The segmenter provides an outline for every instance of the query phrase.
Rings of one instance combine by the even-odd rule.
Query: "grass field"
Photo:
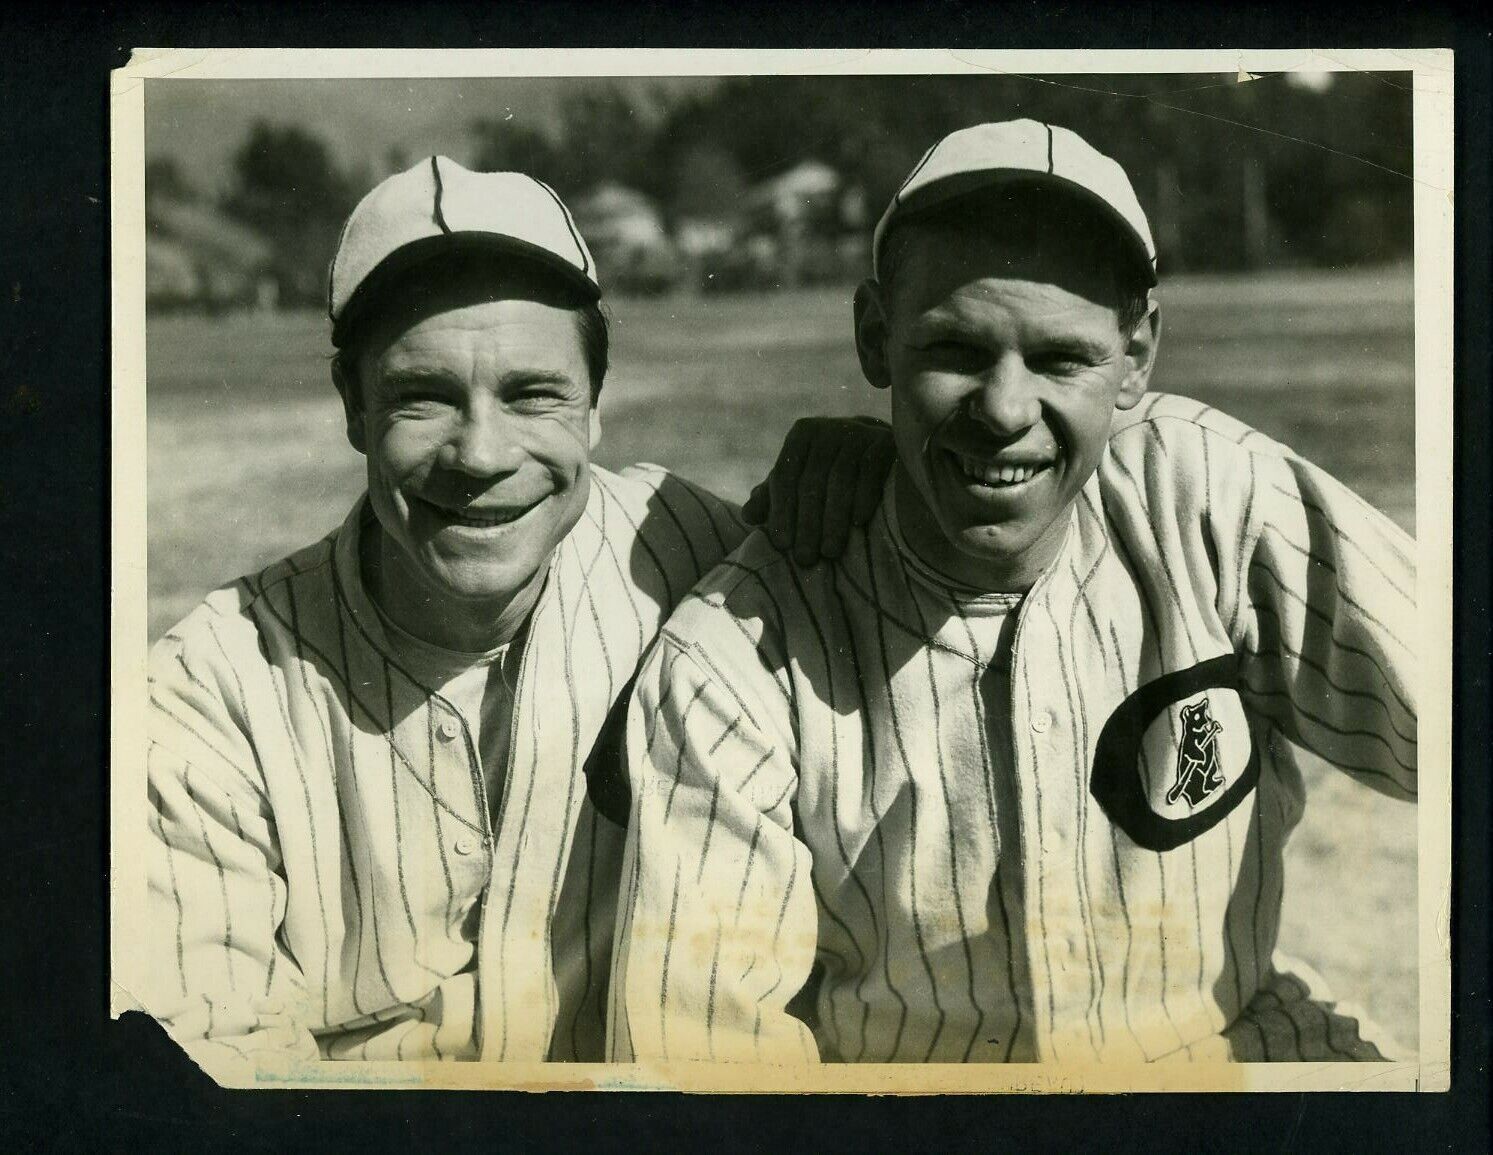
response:
[[[213,587],[319,537],[338,523],[361,488],[362,463],[343,438],[339,404],[329,381],[326,319],[313,314],[151,317],[148,327],[148,502],[149,630],[154,639]],[[1357,490],[1410,531],[1414,530],[1414,415],[1411,277],[1408,268],[1339,274],[1174,279],[1162,285],[1165,325],[1154,388],[1196,396],[1280,438]],[[596,458],[605,466],[656,460],[736,500],[764,475],[793,419],[804,413],[885,415],[885,397],[864,385],[850,343],[850,290],[837,288],[771,296],[614,302],[613,370],[602,394],[603,442]],[[1414,808],[1388,801],[1321,767],[1312,770],[1306,818],[1292,845],[1283,948],[1318,966],[1341,996],[1361,1003],[1404,1044],[1416,1043]]]

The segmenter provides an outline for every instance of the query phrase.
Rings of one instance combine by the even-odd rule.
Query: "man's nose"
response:
[[[475,477],[484,478],[514,472],[519,468],[523,455],[510,418],[496,405],[478,405],[464,414],[459,424],[441,450],[439,464],[445,468]]]
[[[1037,376],[1029,371],[1023,358],[1017,353],[1006,353],[994,361],[983,375],[979,388],[968,400],[971,416],[999,435],[1009,435],[1018,433],[1037,423],[1042,415]]]

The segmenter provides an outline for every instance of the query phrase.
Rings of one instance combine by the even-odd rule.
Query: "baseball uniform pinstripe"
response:
[[[1308,973],[1276,955],[1286,842],[1305,801],[1296,747],[1313,751],[1373,788],[1407,799],[1415,793],[1416,739],[1411,640],[1415,579],[1408,537],[1327,475],[1266,437],[1189,399],[1155,394],[1117,418],[1103,462],[1080,495],[1061,554],[1023,600],[956,590],[908,554],[889,499],[839,562],[797,568],[758,533],[702,583],[671,617],[641,672],[627,730],[634,799],[613,982],[612,1055],[767,1060],[928,1061],[1378,1058],[1378,1048]],[[816,966],[822,971],[812,1030],[785,1009]]]
[[[743,535],[731,508],[652,466],[615,475],[595,468],[585,515],[555,553],[518,662],[506,768],[493,809],[467,718],[403,668],[358,578],[358,538],[372,517],[364,500],[328,539],[216,592],[155,646],[151,656],[149,915],[156,949],[143,1002],[191,1050],[272,1048],[337,1058],[600,1059],[622,831],[597,813],[606,790],[587,792],[587,760],[614,709],[665,612]]]

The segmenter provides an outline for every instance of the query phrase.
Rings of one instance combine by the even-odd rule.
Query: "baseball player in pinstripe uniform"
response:
[[[626,796],[615,762],[627,685],[664,615],[745,533],[736,509],[653,466],[612,473],[589,464],[607,345],[595,268],[568,212],[548,186],[518,173],[473,174],[444,158],[431,158],[375,187],[348,219],[330,275],[329,307],[349,440],[367,458],[368,492],[327,539],[215,592],[155,646],[150,657],[148,916],[154,953],[139,982],[142,1001],[198,1058],[287,1051],[310,1059],[600,1059]],[[859,460],[874,478],[867,514],[892,456],[878,466],[873,444]],[[866,440],[849,425],[837,433],[847,461]]]
[[[1389,1053],[1361,1019],[1333,1003],[1315,975],[1277,954],[1285,843],[1304,806],[1298,750],[1310,750],[1377,791],[1412,799],[1416,764],[1412,542],[1385,518],[1290,449],[1191,399],[1145,393],[1159,338],[1152,236],[1124,171],[1069,130],[1020,120],[966,128],[931,148],[889,206],[874,235],[875,274],[856,294],[856,342],[868,381],[891,392],[898,461],[879,510],[836,562],[803,567],[756,534],[700,584],[671,617],[640,673],[628,729],[633,807],[612,985],[611,1053],[618,1058],[887,1061],[1375,1060]]]

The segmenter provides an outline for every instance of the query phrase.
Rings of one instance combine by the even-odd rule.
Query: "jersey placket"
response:
[[[432,700],[432,712],[435,717],[437,771],[440,781],[461,780],[470,787],[469,825],[463,825],[454,838],[443,837],[443,849],[452,866],[454,878],[460,880],[458,893],[466,897],[458,918],[450,932],[459,937],[466,920],[481,897],[491,871],[491,835],[484,778],[480,758],[467,721],[453,705],[437,698]]]
[[[473,756],[474,779],[482,807],[485,836],[484,860],[486,888],[480,904],[477,950],[478,993],[475,1038],[478,1058],[504,1058],[501,1054],[494,1056],[486,1051],[496,1025],[501,1030],[500,1016],[506,1014],[506,1007],[492,995],[502,961],[502,938],[511,932],[505,919],[494,932],[488,931],[494,920],[493,905],[497,897],[496,848],[501,845],[511,823],[509,801],[522,792],[523,783],[516,781],[525,688],[531,676],[531,665],[538,660],[538,647],[533,643],[553,597],[553,585],[548,581],[531,613],[530,624],[526,630],[508,718],[509,738],[500,794],[490,811],[480,757]],[[513,851],[507,866],[510,872],[518,870],[518,850]]]
[[[1085,951],[1079,893],[1074,863],[1076,806],[1071,781],[1072,735],[1057,667],[1058,640],[1046,609],[1056,597],[1055,567],[1050,567],[1021,605],[1011,648],[1011,736],[1020,843],[1023,942],[1032,988],[1033,1033],[1038,1060],[1075,1061],[1092,1058],[1095,1050],[1088,1013],[1093,994],[1093,973]]]

